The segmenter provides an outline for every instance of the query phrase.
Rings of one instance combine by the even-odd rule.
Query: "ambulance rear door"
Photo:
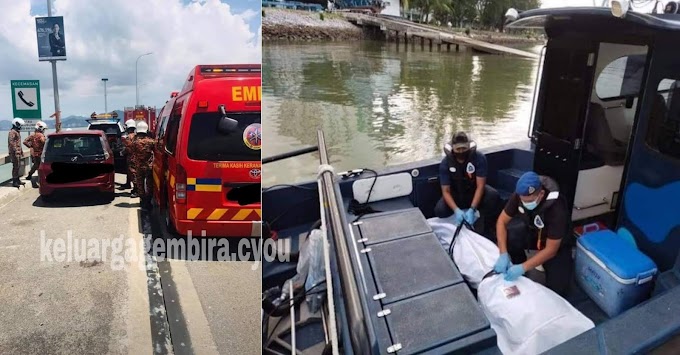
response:
[[[206,80],[197,85],[191,100],[185,123],[188,130],[186,143],[187,173],[187,219],[207,222],[218,221],[226,223],[216,228],[228,235],[237,235],[246,236],[251,234],[252,223],[248,222],[261,220],[260,204],[261,188],[261,119],[260,106],[261,86],[259,77],[242,78],[227,77]],[[235,121],[235,126],[228,132],[220,129],[220,122],[224,116]]]

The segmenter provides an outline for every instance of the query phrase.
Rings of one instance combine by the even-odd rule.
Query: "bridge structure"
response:
[[[0,208],[0,316],[0,354],[37,353],[194,354],[244,354],[260,352],[260,326],[261,271],[256,250],[251,250],[252,259],[245,261],[208,261],[204,253],[192,260],[157,249],[158,241],[174,241],[179,244],[188,239],[169,233],[156,213],[140,209],[139,198],[130,198],[130,191],[117,190],[113,201],[83,191],[70,193],[48,202],[42,200],[38,192],[36,173],[31,182],[23,180],[30,161],[29,152],[25,151],[22,158],[21,178],[26,184],[19,188],[11,187],[11,163],[7,154],[0,156]],[[226,238],[232,251],[237,249],[239,238]],[[126,179],[124,175],[116,173],[116,185],[122,185]]]
[[[456,51],[459,51],[461,46],[467,47],[475,51],[489,54],[504,55],[510,55],[533,59],[538,59],[540,55],[529,52],[505,46],[490,43],[452,33],[433,26],[425,25],[416,23],[406,20],[383,15],[372,15],[349,12],[347,13],[342,13],[348,21],[364,28],[368,28],[385,33],[385,37],[390,39],[392,32],[397,43],[400,43],[402,39],[407,46],[410,41],[414,45],[418,40],[424,49],[425,42],[429,42],[429,47],[431,51],[434,43],[440,52],[442,45],[446,45],[447,51],[451,51],[451,45],[455,46]]]

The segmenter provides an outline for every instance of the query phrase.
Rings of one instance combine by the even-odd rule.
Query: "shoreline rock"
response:
[[[262,19],[262,37],[264,41],[288,40],[291,41],[308,41],[315,40],[335,41],[364,39],[365,37],[362,29],[346,20],[340,15],[328,13],[319,13],[303,11],[277,9],[275,8],[263,8],[264,16]],[[323,21],[321,18],[323,14]]]
[[[341,41],[370,39],[369,35],[363,31],[361,27],[355,25],[346,20],[342,15],[330,13],[324,13],[264,7],[262,10],[264,14],[262,21],[262,35],[263,41],[273,42],[278,41]],[[441,27],[440,30],[458,35],[480,40],[493,44],[506,45],[537,44],[546,41],[540,36],[524,34],[502,33],[497,32],[472,30],[469,36],[465,34],[463,29]]]

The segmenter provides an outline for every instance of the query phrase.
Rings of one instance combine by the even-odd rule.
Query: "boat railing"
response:
[[[350,251],[347,240],[348,227],[340,210],[342,202],[338,183],[327,153],[323,131],[318,130],[317,134],[320,162],[318,180],[320,204],[322,221],[322,230],[325,235],[332,236],[332,240],[339,271],[340,281],[346,312],[349,332],[354,353],[371,354],[371,337],[366,322],[370,320],[365,317],[366,301],[360,294],[356,277],[352,267]],[[324,238],[324,250],[326,265],[326,273],[328,296],[329,321],[331,333],[330,339],[334,340],[333,346],[334,354],[337,354],[337,336],[335,332],[335,312],[333,306],[333,296],[330,268],[329,238]]]

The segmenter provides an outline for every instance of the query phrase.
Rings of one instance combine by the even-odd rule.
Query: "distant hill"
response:
[[[85,127],[89,124],[85,121],[90,117],[79,116],[73,116],[63,117],[61,120],[62,124],[62,128],[70,128]],[[0,130],[9,130],[11,127],[11,120],[0,120]],[[48,125],[48,129],[55,129],[55,121],[54,118],[44,119],[42,120]],[[118,114],[118,119],[123,120],[124,116],[124,112],[120,110],[115,110]]]

